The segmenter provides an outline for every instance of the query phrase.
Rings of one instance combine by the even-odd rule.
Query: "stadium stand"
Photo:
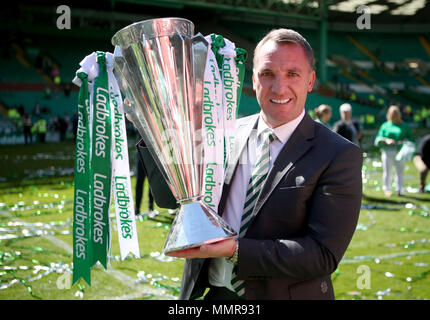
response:
[[[253,1],[240,4],[247,7],[234,6],[232,1],[224,0],[179,1],[175,4],[171,1],[161,0],[150,4],[146,1],[105,1],[100,7],[81,0],[72,5],[72,30],[60,30],[55,27],[55,4],[36,5],[31,2],[16,5],[9,15],[4,15],[6,24],[0,28],[9,36],[3,42],[0,59],[0,100],[2,111],[0,122],[0,137],[19,132],[7,116],[7,109],[22,106],[24,111],[32,113],[36,104],[48,111],[44,116],[73,116],[77,99],[77,87],[71,83],[79,62],[88,54],[96,50],[113,51],[110,39],[117,30],[131,23],[145,19],[166,16],[180,16],[192,20],[196,26],[196,30],[206,34],[210,32],[221,34],[247,49],[249,54],[242,97],[238,112],[240,117],[260,111],[252,89],[252,48],[271,29],[283,26],[291,27],[304,35],[314,48],[316,61],[317,83],[305,106],[310,112],[320,104],[329,104],[333,110],[332,123],[339,118],[338,107],[347,100],[353,107],[353,115],[365,120],[369,114],[377,120],[372,123],[365,123],[365,127],[376,127],[383,118],[384,110],[390,104],[399,104],[409,119],[414,119],[414,115],[430,107],[430,47],[429,26],[426,19],[430,4],[415,14],[414,21],[420,26],[415,29],[408,30],[405,18],[389,16],[390,11],[402,6],[398,4],[391,4],[386,15],[378,15],[379,21],[387,24],[376,30],[359,31],[355,26],[356,12],[343,12],[339,8],[343,1],[328,1],[327,20],[329,24],[326,47],[322,47],[318,11],[310,7],[310,1],[297,2],[298,6],[279,1]],[[324,48],[327,53],[325,62],[326,82],[321,81],[320,66],[320,54]]]

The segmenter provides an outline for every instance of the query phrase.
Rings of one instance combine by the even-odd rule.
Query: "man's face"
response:
[[[349,111],[344,111],[342,112],[341,113],[341,117],[344,119],[342,120],[349,121],[351,120],[351,112]]]
[[[328,112],[322,115],[322,120],[324,123],[328,122],[331,118],[332,117],[332,113],[333,112],[329,111]]]
[[[268,125],[273,128],[289,122],[298,117],[304,108],[307,95],[312,89],[315,79],[315,73],[309,64],[304,50],[301,46],[294,44],[278,44],[273,41],[268,41],[259,50],[253,74],[253,87],[256,92],[258,102],[263,112],[263,118]]]

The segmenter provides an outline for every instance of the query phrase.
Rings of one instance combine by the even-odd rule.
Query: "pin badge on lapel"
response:
[[[302,176],[298,176],[295,178],[296,186],[303,186],[305,181],[304,177]]]

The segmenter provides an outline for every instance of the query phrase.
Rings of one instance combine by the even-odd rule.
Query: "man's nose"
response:
[[[273,93],[278,94],[276,95],[281,95],[285,92],[288,85],[288,81],[285,77],[281,75],[277,75],[276,77],[275,75],[272,85],[272,89]]]

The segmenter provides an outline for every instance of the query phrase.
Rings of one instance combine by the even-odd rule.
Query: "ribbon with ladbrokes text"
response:
[[[203,131],[202,140],[204,152],[203,153],[204,172],[203,187],[203,201],[209,206],[217,212],[218,203],[222,192],[224,172],[224,124],[222,119],[224,112],[223,107],[221,77],[215,55],[212,50],[208,50],[206,65],[204,76],[202,116],[202,129]],[[211,36],[205,36],[206,39],[211,46],[212,41]]]
[[[224,154],[224,165],[227,166],[228,161],[232,159],[231,154],[233,151],[235,140],[235,121],[237,117],[242,90],[245,70],[245,64],[247,57],[247,51],[241,48],[236,48],[234,43],[220,35],[212,34],[210,35],[212,42],[211,48],[216,57],[216,59],[220,72],[223,94],[223,107],[224,111],[223,115],[225,147]]]
[[[203,199],[206,204],[216,211],[221,197],[225,168],[229,160],[233,151],[235,142],[235,123],[242,90],[247,53],[244,49],[236,48],[234,43],[219,35],[212,34],[205,37],[211,48],[208,52],[204,81],[202,120],[204,159]]]
[[[92,266],[99,261],[107,269],[108,256],[111,241],[109,212],[112,190],[114,194],[114,198],[121,259],[125,259],[132,252],[136,257],[140,257],[131,188],[125,122],[121,96],[116,80],[112,73],[113,63],[113,55],[109,53],[97,52],[88,56],[80,63],[81,67],[77,72],[77,77],[72,81],[80,87],[78,106],[78,125],[76,146],[74,216],[73,235],[73,284],[82,277],[90,285],[90,271]]]
[[[98,76],[94,80],[90,109],[92,126],[91,132],[90,167],[91,204],[92,222],[92,237],[93,245],[92,265],[96,264],[99,260],[106,270],[107,266],[107,253],[109,250],[110,239],[109,209],[111,197],[111,173],[112,169],[111,160],[111,146],[112,142],[111,127],[111,115],[109,96],[105,53],[97,52],[97,61],[99,68]]]
[[[80,70],[75,81],[81,83],[78,100],[78,123],[76,135],[75,156],[74,181],[74,200],[73,223],[73,263],[74,267],[73,284],[81,277],[90,285],[90,261],[92,261],[91,253],[92,253],[90,237],[90,223],[89,200],[90,189],[89,178],[89,122],[89,104],[88,81],[87,83],[88,74]]]
[[[109,91],[112,107],[112,130],[114,138],[113,141],[113,150],[112,154],[113,158],[113,177],[112,186],[114,194],[115,207],[121,258],[123,260],[127,257],[129,253],[133,253],[136,257],[140,257],[134,207],[130,176],[128,148],[125,121],[125,117],[120,90],[117,82],[113,74],[113,55],[107,52],[107,60],[109,84]]]

